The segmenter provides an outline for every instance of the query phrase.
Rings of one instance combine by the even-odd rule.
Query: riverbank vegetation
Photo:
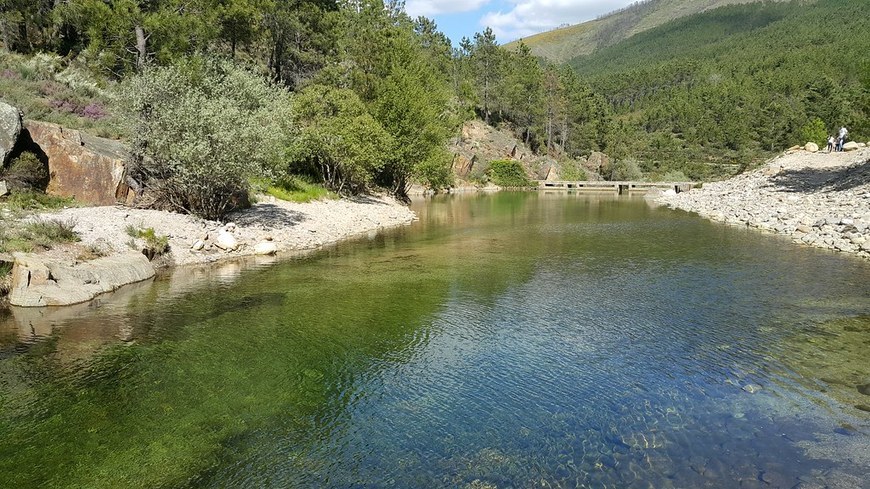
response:
[[[287,180],[320,181],[324,188],[344,195],[381,187],[403,198],[412,180],[437,188],[452,185],[451,158],[444,148],[462,122],[475,117],[508,129],[537,153],[553,156],[567,168],[579,168],[577,159],[599,150],[624,163],[623,176],[661,179],[670,173],[701,180],[735,173],[776,152],[847,125],[853,138],[870,138],[870,68],[863,53],[870,47],[870,32],[861,0],[831,0],[813,3],[756,3],[726,7],[669,22],[574,60],[567,67],[537,59],[521,41],[511,50],[500,46],[490,28],[452,44],[430,19],[408,17],[401,2],[310,0],[275,2],[240,0],[179,2],[163,0],[145,3],[72,0],[51,6],[10,0],[13,8],[0,15],[2,98],[23,108],[27,115],[132,141],[138,177],[157,205],[214,218],[246,202],[251,180],[269,180],[270,187]]]

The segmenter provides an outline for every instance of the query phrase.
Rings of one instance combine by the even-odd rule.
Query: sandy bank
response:
[[[192,216],[153,210],[134,209],[118,206],[71,208],[31,217],[37,219],[57,219],[72,223],[81,240],[78,244],[60,246],[50,251],[33,255],[16,253],[9,298],[12,305],[29,306],[65,305],[83,302],[103,292],[116,289],[125,283],[109,282],[110,277],[124,276],[124,257],[136,257],[144,245],[144,240],[130,238],[128,228],[143,229],[152,228],[157,235],[169,237],[169,252],[149,265],[154,267],[202,264],[251,255],[309,250],[374,231],[408,224],[417,218],[409,208],[388,196],[372,196],[338,200],[327,200],[301,204],[287,202],[261,195],[258,203],[247,209],[229,215],[226,223],[204,220]],[[91,271],[80,273],[79,269],[88,268],[91,261],[106,269],[106,273]],[[106,257],[87,260],[88,250],[97,250]],[[129,283],[153,276],[153,270],[150,275],[143,273]],[[82,294],[87,290],[94,290],[93,294]]]
[[[703,188],[680,194],[660,195],[655,199],[658,203],[674,208],[694,212],[709,219],[730,224],[748,226],[791,237],[795,242],[870,258],[870,147],[856,151],[843,153],[812,153],[801,150],[788,152],[771,160],[763,167],[725,181],[704,184]]]

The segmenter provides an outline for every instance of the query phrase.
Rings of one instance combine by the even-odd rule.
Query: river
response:
[[[399,488],[626,487],[862,487],[870,461],[870,266],[857,258],[797,246],[781,238],[712,223],[682,212],[652,207],[639,198],[553,193],[508,193],[442,197],[413,204],[421,220],[407,228],[380,233],[305,256],[269,263],[229,263],[205,269],[182,269],[71,309],[0,311],[0,487],[395,487]]]

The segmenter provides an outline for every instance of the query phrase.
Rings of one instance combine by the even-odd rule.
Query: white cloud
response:
[[[574,24],[595,18],[600,15],[630,4],[633,0],[511,0],[512,8],[506,12],[489,12],[483,16],[480,22],[482,27],[491,27],[501,43],[549,30],[564,24]]]
[[[434,15],[475,11],[491,1],[489,0],[407,0],[405,8],[406,12],[412,17],[424,16],[429,17]]]

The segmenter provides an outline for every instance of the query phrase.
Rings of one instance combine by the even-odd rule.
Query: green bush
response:
[[[208,219],[217,219],[248,201],[248,179],[259,176],[271,177],[281,172],[287,142],[290,138],[292,118],[289,93],[228,60],[196,57],[186,59],[170,67],[151,67],[125,84],[125,107],[134,121],[132,176],[141,182],[153,200],[153,206],[195,215]]]
[[[630,158],[618,160],[611,165],[611,171],[610,180],[615,181],[638,181],[643,179],[643,174],[637,161]]]
[[[534,185],[528,178],[522,166],[518,161],[512,160],[495,160],[490,163],[488,174],[491,181],[495,184],[502,187],[528,187]]]
[[[48,183],[49,177],[47,165],[39,160],[36,155],[30,152],[23,152],[10,162],[9,168],[4,171],[0,175],[1,178],[11,183],[14,188],[25,189],[44,189]]]
[[[825,147],[828,136],[824,122],[820,118],[816,118],[810,121],[809,121],[801,127],[801,140],[799,144],[803,145],[808,142],[814,142]]]
[[[136,239],[143,239],[145,247],[142,251],[150,260],[157,256],[162,255],[169,251],[169,240],[168,236],[162,235],[158,235],[153,228],[138,228],[129,224],[125,230],[129,237]],[[132,241],[134,245],[136,241]]]

